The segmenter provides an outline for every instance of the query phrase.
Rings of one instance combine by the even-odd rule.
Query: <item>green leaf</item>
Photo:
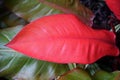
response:
[[[92,23],[92,20],[94,15],[93,14],[91,10],[90,10],[86,7],[81,4],[79,0],[39,0],[40,2],[50,6],[56,9],[60,10],[65,13],[71,13],[77,15],[82,21],[88,25],[90,25],[91,27]]]
[[[14,26],[20,25],[24,25],[28,22],[26,21],[15,14],[5,7],[3,5],[2,8],[0,10],[1,13],[0,18],[0,28],[4,28]]]
[[[109,80],[113,77],[112,73],[101,70],[98,70],[93,76],[94,80]]]
[[[81,69],[78,69],[76,68],[66,73],[61,76],[60,77],[58,80],[92,80],[90,76],[85,70]]]
[[[94,80],[120,80],[120,71],[108,72],[101,70],[97,71],[93,76]]]
[[[46,80],[53,79],[58,76],[64,73],[69,70],[69,68],[65,63],[64,65],[60,64],[51,63],[37,60],[27,57],[21,54],[6,47],[3,45],[5,44],[12,39],[15,35],[16,34],[22,29],[22,26],[17,26],[15,27],[3,29],[0,30],[0,77],[4,77],[3,76],[8,78],[9,79],[17,80],[15,79],[22,80],[20,79],[25,80]]]
[[[114,71],[113,73],[112,71],[113,77],[113,78],[109,80],[120,80],[120,71]]]
[[[88,9],[83,6],[79,3],[79,0],[43,0],[41,3],[41,0],[9,0],[5,0],[5,8],[9,11],[1,14],[5,14],[4,15],[0,17],[1,18],[0,22],[2,27],[4,28],[9,26],[12,28],[1,29],[0,32],[0,77],[7,77],[8,79],[17,80],[51,80],[60,75],[61,75],[67,71],[69,71],[69,66],[66,64],[58,64],[41,61],[30,58],[19,53],[4,46],[7,43],[22,29],[25,24],[43,16],[48,15],[62,13],[72,13],[76,15],[86,23],[86,24],[91,25],[91,19],[93,16],[92,12]],[[12,26],[16,26],[17,27],[12,27]],[[77,76],[79,75],[77,74],[76,74]]]
[[[12,11],[17,15],[21,17],[30,22],[40,17],[47,15],[62,13],[72,13],[76,15],[84,22],[89,25],[92,25],[92,21],[91,19],[93,18],[93,14],[92,11],[80,4],[79,0],[61,0],[63,1],[59,0],[24,0],[26,1],[19,0],[13,1],[15,0],[8,1],[10,0],[5,0],[5,5]]]
[[[10,0],[6,0],[5,3],[6,6],[17,15],[23,18],[27,21],[31,22],[31,21],[36,19],[45,15],[48,15],[57,13],[61,13],[61,11],[57,10],[52,8],[47,5],[45,5],[41,3],[37,0],[23,0],[25,1],[19,0],[15,0],[17,1],[13,0],[9,1]]]
[[[18,26],[10,28],[2,29],[0,29],[0,45],[3,45],[10,41],[18,32],[22,29],[23,25],[18,25]]]

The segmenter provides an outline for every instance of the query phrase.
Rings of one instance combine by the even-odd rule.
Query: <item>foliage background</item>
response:
[[[120,49],[120,27],[119,22],[114,15],[105,4],[104,0],[0,0],[0,74],[1,80],[53,80],[58,77],[62,75],[62,77],[58,79],[61,80],[92,80],[91,75],[93,75],[94,74],[96,70],[102,69],[111,72],[111,71],[120,70],[120,58],[118,57],[105,57],[99,60],[94,64],[89,65],[73,64],[59,64],[42,61],[33,59],[23,55],[19,53],[4,46],[7,43],[27,24],[38,18],[42,17],[43,16],[61,13],[72,13],[76,15],[86,24],[96,29],[104,29],[111,30],[111,28],[109,24],[110,21],[113,21],[113,25],[115,26],[117,34],[116,32],[117,37],[116,42],[117,45]],[[111,16],[114,18],[112,19],[107,16]],[[77,66],[77,70],[72,68],[76,68]],[[74,70],[70,71],[72,69]]]

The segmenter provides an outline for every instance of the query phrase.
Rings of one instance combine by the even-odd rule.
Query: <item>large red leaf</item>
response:
[[[41,60],[49,61],[59,63],[79,63],[86,64],[95,62],[97,60],[102,57],[107,55],[116,56],[119,54],[119,50],[118,49],[115,45],[115,36],[113,32],[111,32],[104,30],[94,30],[80,21],[77,17],[71,14],[57,14],[55,15],[54,15],[43,17],[32,22],[24,27],[15,37],[11,42],[7,44],[7,46],[16,50],[28,56]]]
[[[120,21],[120,0],[105,0],[106,2],[106,3],[110,9],[112,12],[113,10],[113,12]]]

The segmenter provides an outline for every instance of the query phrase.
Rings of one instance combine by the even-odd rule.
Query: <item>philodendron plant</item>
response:
[[[36,59],[43,60],[51,62],[60,63],[72,63],[89,64],[94,62],[104,56],[109,55],[114,56],[118,56],[119,54],[119,50],[115,45],[115,37],[114,33],[109,31],[103,30],[94,30],[90,27],[86,25],[74,15],[72,14],[56,14],[54,15],[46,16],[36,20],[25,26],[14,38],[11,42],[6,45],[7,46],[16,50],[26,55]]]
[[[120,78],[120,73],[119,71],[109,72],[103,70],[99,68],[99,66],[95,62],[105,56],[119,56],[119,49],[116,45],[116,36],[115,32],[107,30],[98,30],[92,28],[92,20],[90,20],[94,17],[92,12],[87,8],[80,4],[78,4],[79,0],[74,1],[68,0],[63,1],[59,0],[27,0],[25,1],[17,0],[16,1],[12,0],[11,1],[8,0],[5,1],[5,6],[19,17],[28,25],[23,26],[22,28],[19,24],[19,30],[15,31],[16,27],[9,29],[1,30],[0,35],[3,35],[0,37],[2,42],[0,44],[2,44],[0,47],[1,52],[0,53],[0,66],[0,77],[4,77],[9,80],[64,80],[119,80]],[[106,0],[105,2],[118,19],[120,19],[120,13],[119,15],[120,10],[119,3],[120,5],[120,0],[113,1],[111,0]],[[35,8],[28,10],[30,11],[25,11],[30,8],[28,7],[33,7]],[[88,15],[85,19],[85,14],[86,10]],[[24,9],[21,5],[25,5],[25,9]],[[65,3],[70,2],[69,5]],[[10,39],[8,35],[12,36]],[[36,15],[39,15],[39,17],[36,17]],[[53,10],[56,9],[60,11]],[[35,15],[31,15],[31,14],[35,14]],[[39,11],[40,9],[41,13]],[[70,5],[72,4],[73,6]],[[114,4],[115,6],[112,5]],[[80,12],[77,11],[82,11]],[[10,21],[5,21],[8,22]],[[13,30],[10,29],[15,29]],[[92,65],[93,67],[90,66]]]

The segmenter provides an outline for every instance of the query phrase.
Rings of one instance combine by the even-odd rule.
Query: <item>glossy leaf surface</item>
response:
[[[113,73],[112,71],[113,78],[109,80],[120,80],[120,71],[114,71]]]
[[[61,13],[71,13],[75,14],[85,23],[89,25],[92,25],[92,20],[94,15],[93,15],[92,11],[87,8],[81,4],[80,4],[79,0],[61,0],[63,1],[59,0],[24,0],[26,1],[19,0],[13,1],[15,0],[8,1],[10,0],[5,0],[5,4],[7,8],[8,8],[13,12],[20,17],[21,17],[27,21],[30,22],[43,16],[46,15],[56,14]]]
[[[64,73],[69,70],[69,68],[66,64],[64,65],[60,64],[56,64],[43,61],[33,59],[18,53],[19,52],[17,52],[6,47],[4,45],[12,39],[15,35],[17,33],[24,27],[20,26],[15,26],[17,27],[13,27],[4,29],[0,29],[0,77],[5,77],[9,79],[7,80],[48,80],[53,79],[58,76],[63,74]],[[3,80],[2,78],[1,80]]]
[[[101,70],[98,71],[93,75],[93,79],[96,80],[120,80],[120,71],[108,72]]]
[[[42,3],[41,3],[37,0],[24,0],[26,1],[19,0],[13,1],[15,0],[8,1],[10,0],[5,0],[5,4],[7,8],[8,8],[16,14],[17,16],[21,17],[27,21],[30,22],[33,20],[34,20],[42,16],[47,15],[59,13],[63,13],[61,11],[53,8],[47,5],[45,5]]]
[[[119,54],[119,50],[118,49],[115,45],[115,35],[111,32],[104,30],[94,30],[80,21],[75,15],[69,14],[57,14],[55,15],[47,16],[36,20],[27,25],[25,28],[20,31],[17,35],[11,42],[7,44],[7,46],[16,50],[26,55],[37,59],[42,60],[59,63],[80,63],[85,64],[92,63],[104,56],[109,55],[113,56],[117,56]]]
[[[70,71],[69,71],[61,76],[60,77],[58,80],[92,80],[91,77],[85,70],[81,69],[74,69]]]
[[[106,3],[112,12],[114,13],[116,17],[120,20],[120,0],[105,0],[106,2]]]
[[[107,72],[102,70],[100,70],[96,72],[93,77],[94,79],[95,80],[108,80],[112,79],[113,76],[112,73]]]
[[[5,77],[11,80],[12,79],[17,79],[22,80],[20,79],[29,80],[49,80],[54,78],[64,73],[69,70],[69,68],[66,63],[66,65],[50,63],[42,61],[29,58],[13,50],[6,48],[4,45],[10,41],[17,32],[22,29],[22,27],[17,25],[23,24],[22,25],[26,24],[26,22],[30,22],[36,19],[45,15],[55,14],[59,13],[63,13],[61,9],[55,9],[55,7],[51,7],[46,4],[46,5],[41,2],[37,0],[9,0],[4,0],[4,4],[5,6],[10,12],[3,13],[3,11],[1,11],[1,16],[2,14],[4,15],[0,17],[2,19],[2,23],[6,24],[4,25],[12,28],[5,29],[1,29],[0,32],[0,77]],[[91,19],[92,14],[93,15],[89,9],[86,9],[82,6],[78,8],[81,8],[83,10],[81,11],[77,12],[86,18],[82,18],[86,21],[87,24],[92,24],[89,22],[93,21]],[[79,7],[75,3],[75,1],[70,0],[66,0],[62,2],[64,4],[58,7],[62,8],[64,6],[69,7],[73,5],[76,5],[76,9]],[[61,0],[57,1],[55,1],[54,5],[58,5],[56,4],[62,1]],[[48,2],[51,3],[52,3],[53,0],[52,0]],[[9,13],[13,12],[12,13],[12,14]],[[69,5],[64,5],[67,4]],[[15,26],[17,27],[12,27]],[[73,7],[72,9],[74,9]]]
[[[94,16],[91,10],[81,4],[79,0],[62,0],[64,1],[58,0],[39,0],[40,2],[46,5],[48,5],[63,12],[64,13],[71,14],[69,13],[74,14],[77,16],[77,17],[81,19],[81,21],[82,21],[86,24],[92,26],[92,21]]]

